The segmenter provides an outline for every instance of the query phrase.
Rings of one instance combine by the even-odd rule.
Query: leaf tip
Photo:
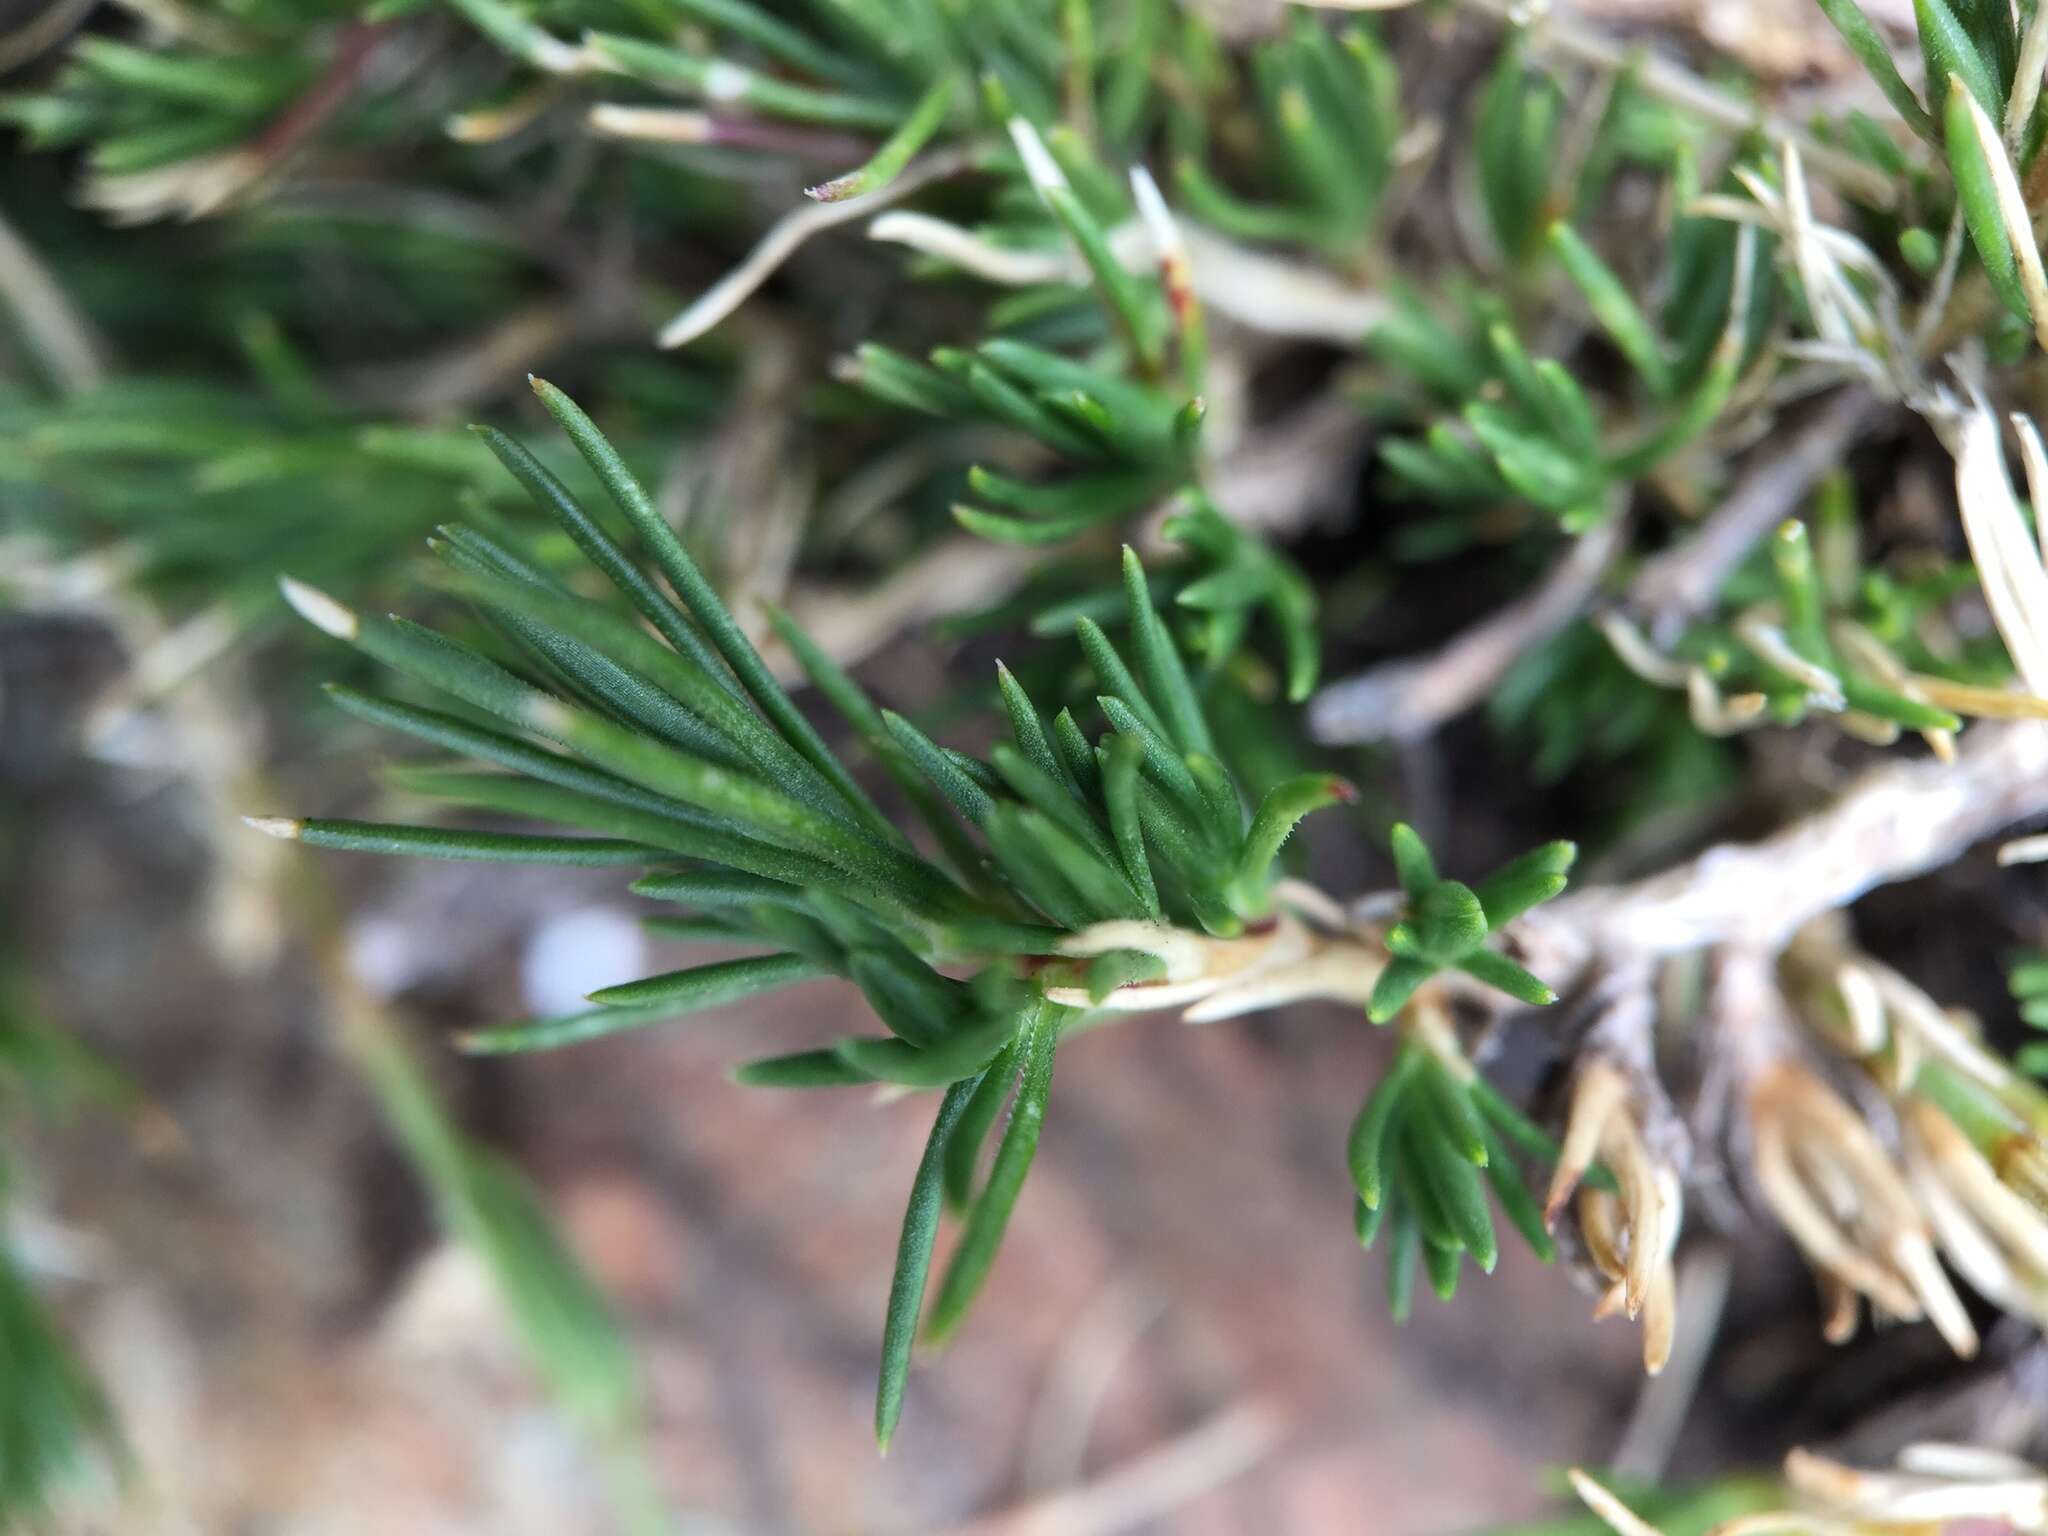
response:
[[[288,841],[297,840],[303,829],[303,822],[295,818],[272,816],[242,816],[242,822],[251,828],[268,836]]]

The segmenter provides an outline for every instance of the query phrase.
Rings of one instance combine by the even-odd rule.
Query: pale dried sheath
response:
[[[2030,506],[2036,510],[2036,533],[2040,543],[2044,564],[2048,564],[2048,519],[2041,516],[2041,509],[2048,508],[2048,455],[2034,421],[2023,412],[2014,412],[2007,417],[2019,441]]]
[[[1686,664],[1667,656],[1656,649],[1638,627],[1617,610],[1610,610],[1597,616],[1594,622],[1618,658],[1628,670],[1644,680],[1662,687],[1675,688],[1686,686],[1690,669]]]
[[[649,107],[607,102],[593,105],[586,114],[586,122],[591,131],[605,137],[644,142],[689,145],[703,144],[713,138],[713,119],[701,109]]]
[[[1575,1082],[1559,1157],[1546,1195],[1545,1222],[1554,1224],[1557,1215],[1597,1156],[1609,1117],[1619,1111],[1626,1094],[1626,1083],[1619,1071],[1604,1062],[1595,1060],[1586,1065]]]
[[[451,115],[444,124],[444,130],[451,139],[459,143],[475,145],[498,143],[531,125],[556,97],[556,89],[551,82],[543,81],[508,101]]]
[[[2006,469],[1996,419],[1981,402],[1962,415],[1957,432],[1956,485],[1963,526],[1993,618],[2016,667],[2031,693],[2048,696],[2048,572],[2024,522]]]
[[[1754,612],[1739,617],[1735,627],[1737,635],[1750,650],[1769,665],[1798,682],[1809,691],[1808,703],[1815,707],[1839,711],[1845,706],[1841,681],[1832,672],[1798,653],[1781,630]]]
[[[1825,1270],[1901,1318],[1917,1319],[1923,1311],[1908,1282],[1890,1267],[1889,1259],[1867,1254],[1816,1197],[1794,1154],[1794,1127],[1814,1094],[1791,1076],[1804,1070],[1782,1064],[1752,1095],[1754,1170],[1770,1209],[1815,1267]]]
[[[818,233],[844,223],[855,222],[914,194],[929,184],[971,167],[980,151],[972,146],[936,152],[910,164],[894,181],[871,192],[835,203],[808,203],[783,215],[763,236],[750,253],[666,325],[658,335],[657,344],[665,349],[680,347],[708,332],[740,306],[803,244]]]
[[[1851,963],[1842,966],[1836,976],[1837,989],[1846,1013],[1846,1026],[1836,1042],[1848,1053],[1859,1060],[1874,1056],[1885,1047],[1890,1033],[1886,1020],[1884,1003],[1876,980],[1865,967]]]
[[[1000,286],[1017,287],[1057,282],[1082,283],[1088,278],[1084,261],[1068,248],[1000,246],[952,222],[914,211],[896,210],[877,217],[867,229],[870,239],[901,245],[942,260],[975,277]],[[1122,260],[1122,230],[1112,233],[1112,245]]]
[[[1944,1111],[1926,1100],[1913,1100],[1904,1110],[1912,1133],[1919,1139],[1933,1168],[1983,1228],[2038,1273],[2048,1274],[2048,1221],[2028,1203],[2006,1187],[1969,1138]]]
[[[2013,88],[2006,107],[2006,146],[2011,153],[2018,155],[2029,122],[2032,117],[2043,81],[2044,72],[2048,72],[2048,12],[2037,6],[2028,22],[2021,44],[2014,74]]]
[[[1687,675],[1687,692],[1690,718],[1702,732],[1716,736],[1731,736],[1763,724],[1768,701],[1763,693],[1748,693],[1724,697],[1716,684],[1703,667],[1693,667]]]

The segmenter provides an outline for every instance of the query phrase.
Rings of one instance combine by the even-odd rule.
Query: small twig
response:
[[[1691,537],[1646,562],[1630,589],[1629,603],[1644,614],[1652,638],[1661,646],[1674,643],[1687,625],[1710,607],[1731,572],[1831,469],[1841,463],[1850,445],[1879,413],[1879,403],[1867,388],[1852,386],[1842,391],[1785,446],[1760,456],[1719,507]]]
[[[986,150],[979,144],[962,146],[931,154],[909,166],[895,181],[867,195],[832,203],[808,203],[790,210],[771,227],[747,257],[704,292],[662,329],[656,340],[665,350],[682,346],[708,332],[747,299],[809,239],[827,229],[863,219],[906,198],[930,184],[968,170],[977,164]]]
[[[1246,247],[1184,218],[1175,221],[1185,246],[1195,294],[1207,310],[1266,335],[1355,344],[1386,316],[1390,305],[1382,293],[1347,283],[1319,267]],[[989,283],[1021,287],[1057,282],[1085,284],[1089,276],[1085,263],[1072,249],[1000,246],[963,227],[928,215],[901,211],[882,214],[869,229],[870,238],[903,245],[949,262]],[[1143,273],[1156,261],[1148,234],[1140,222],[1130,220],[1109,231],[1110,246],[1125,269]]]
[[[1391,738],[1409,740],[1425,736],[1484,697],[1517,660],[1555,633],[1586,607],[1623,546],[1627,518],[1616,513],[1579,538],[1534,588],[1429,656],[1391,662],[1326,687],[1310,705],[1309,726],[1314,737],[1325,744],[1347,744]]]
[[[392,24],[354,21],[342,27],[334,54],[313,82],[258,134],[249,146],[260,158],[265,168],[273,167],[303,143],[353,96],[365,77],[378,44],[389,34]]]
[[[1111,1536],[1149,1523],[1239,1476],[1268,1454],[1280,1440],[1285,1426],[1276,1408],[1256,1399],[1219,1412],[1187,1432],[1084,1485],[995,1513],[954,1529],[954,1536]]]
[[[0,299],[12,312],[60,391],[72,395],[95,387],[105,374],[101,342],[87,318],[74,306],[64,288],[12,225],[0,214]]]

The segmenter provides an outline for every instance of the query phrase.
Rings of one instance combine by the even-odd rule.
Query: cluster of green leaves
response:
[[[154,47],[105,35],[82,35],[67,50],[63,66],[45,86],[0,101],[0,119],[21,129],[33,149],[85,148],[87,169],[101,177],[134,176],[249,143],[277,123],[313,82],[322,64],[338,50],[361,45],[361,27],[350,23],[357,4],[259,0],[253,4],[195,6],[191,41],[183,47]]]
[[[1006,544],[1039,545],[1057,542],[1110,523],[1121,523],[1184,485],[1193,474],[1202,414],[1198,400],[1176,404],[1162,392],[1025,341],[996,337],[971,350],[939,348],[926,367],[876,342],[860,346],[844,373],[878,399],[938,418],[992,423],[1017,430],[1056,455],[1073,472],[1050,482],[1026,481],[977,466],[969,473],[969,489],[999,512],[962,504],[954,515],[967,530]]]
[[[1340,265],[1357,265],[1367,253],[1378,211],[1392,175],[1402,126],[1398,76],[1394,64],[1370,28],[1358,21],[1333,30],[1298,11],[1278,35],[1252,47],[1247,67],[1260,130],[1249,153],[1223,142],[1237,125],[1229,79],[1216,78],[1206,114],[1189,117],[1190,135],[1202,142],[1183,147],[1176,164],[1176,185],[1189,213],[1203,223],[1245,242],[1301,244]],[[1238,195],[1212,160],[1244,163],[1238,178],[1261,191],[1258,199]]]
[[[101,339],[105,376],[69,382],[40,365],[31,332],[0,304],[0,533],[27,536],[52,557],[111,556],[130,582],[180,617],[209,608],[259,632],[274,615],[273,574],[289,562],[310,578],[368,592],[387,577],[393,548],[408,547],[460,502],[502,502],[503,476],[469,432],[430,425],[435,406],[391,400],[389,390],[470,362],[474,341],[529,306],[553,300],[556,277],[543,250],[435,171],[390,194],[281,196],[204,227],[109,231],[64,209],[56,164],[23,157],[0,199],[6,218],[60,271],[78,311]],[[687,364],[657,367],[608,343],[582,349],[577,373],[621,425],[621,440],[637,464],[708,428],[730,378],[718,350],[702,349]],[[0,602],[19,599],[14,568],[0,570]]]
[[[1397,823],[1392,832],[1392,848],[1398,877],[1405,899],[1401,917],[1388,931],[1385,942],[1392,958],[1379,978],[1369,1003],[1369,1015],[1376,1024],[1394,1018],[1428,979],[1445,968],[1455,968],[1534,1007],[1549,1004],[1555,994],[1527,970],[1485,944],[1486,939],[1531,908],[1563,891],[1577,849],[1565,840],[1548,843],[1502,866],[1474,887],[1440,877],[1427,847],[1411,827]]]
[[[1501,1212],[1543,1263],[1552,1262],[1556,1254],[1539,1205],[1517,1161],[1517,1154],[1544,1165],[1556,1161],[1556,1143],[1480,1077],[1459,1074],[1420,1042],[1403,1042],[1389,1071],[1366,1100],[1351,1129],[1347,1151],[1356,1192],[1356,1233],[1363,1248],[1386,1238],[1388,1301],[1397,1322],[1409,1317],[1419,1268],[1441,1300],[1454,1297],[1465,1258],[1491,1274],[1500,1251],[1486,1190],[1490,1185]]]
[[[1980,589],[1973,565],[1935,548],[1902,545],[1873,560],[1848,476],[1828,475],[1803,520],[1788,521],[1730,574],[1712,611],[1685,628],[1667,652],[1674,662],[1701,669],[1725,696],[1760,695],[1763,722],[1791,726],[1848,712],[1910,732],[1957,729],[1957,715],[1918,698],[1899,683],[1899,670],[1972,688],[2001,689],[2012,681],[2012,663],[1993,634],[1973,631],[1961,611]],[[1622,817],[1627,825],[1708,798],[1730,786],[1735,769],[1724,743],[1696,728],[1682,688],[1660,686],[1629,669],[1595,626],[1572,626],[1513,668],[1488,705],[1496,726],[1533,744],[1536,777],[1550,781],[1583,766],[1617,768],[1628,776]],[[1744,641],[1743,624],[1761,620],[1793,657],[1827,675],[1833,686],[1817,690],[1818,673],[1795,677]],[[1872,647],[1882,651],[1887,665],[1874,666]]]
[[[382,853],[641,868],[637,892],[686,910],[654,922],[668,936],[766,949],[604,989],[587,1012],[481,1030],[466,1042],[481,1052],[531,1051],[612,1034],[814,977],[840,976],[858,985],[888,1032],[758,1061],[740,1069],[745,1082],[805,1088],[881,1081],[945,1093],[911,1199],[885,1337],[878,1432],[885,1441],[895,1425],[941,1206],[962,1211],[964,1231],[924,1324],[935,1339],[956,1328],[986,1275],[1033,1157],[1058,1042],[1086,1013],[1052,1000],[1074,989],[1094,1000],[1165,977],[1163,954],[1141,943],[1079,960],[1064,955],[1066,936],[1113,919],[1235,937],[1269,920],[1278,851],[1302,816],[1351,794],[1344,782],[1316,772],[1277,783],[1252,812],[1217,757],[1203,702],[1133,554],[1123,557],[1126,652],[1084,614],[1072,632],[1095,675],[1106,732],[1092,742],[1071,707],[1047,718],[1007,670],[998,676],[1011,736],[979,759],[945,747],[872,698],[783,616],[774,625],[814,685],[924,821],[937,855],[927,858],[896,828],[782,688],[612,446],[566,395],[536,383],[540,397],[611,497],[616,515],[592,514],[528,450],[490,428],[481,435],[521,486],[609,580],[611,596],[579,596],[504,531],[451,525],[434,542],[437,584],[470,601],[482,623],[472,643],[400,620],[353,614],[316,592],[290,589],[305,616],[455,705],[437,709],[339,686],[330,692],[346,711],[492,769],[426,764],[396,770],[396,787],[460,806],[577,829],[576,837],[318,819],[268,827],[317,846]],[[1543,848],[1471,889],[1436,878],[1420,842],[1404,829],[1397,846],[1411,906],[1388,941],[1398,954],[1373,1016],[1384,1020],[1438,966],[1454,966],[1529,1001],[1549,995],[1519,967],[1483,947],[1488,931],[1561,888],[1569,846]],[[1012,1106],[984,1180],[977,1163],[1007,1100]],[[630,542],[654,562],[668,591],[643,570]]]
[[[1025,0],[988,13],[940,0],[804,4],[791,11],[738,0],[678,0],[590,5],[561,0],[523,7],[504,0],[446,0],[503,51],[548,75],[586,76],[597,89],[699,101],[716,116],[878,136],[880,143],[867,163],[813,191],[830,200],[886,186],[927,145],[958,141],[1019,114],[1043,124],[1067,115],[1092,126],[1109,143],[1131,143],[1155,103],[1148,66],[1175,19],[1161,0],[1082,5],[1066,0]]]
[[[1388,1072],[1367,1099],[1351,1127],[1347,1152],[1356,1193],[1356,1233],[1366,1249],[1386,1234],[1389,1306],[1397,1322],[1410,1314],[1418,1267],[1442,1300],[1453,1298],[1465,1256],[1491,1274],[1499,1251],[1485,1186],[1538,1258],[1548,1264],[1556,1256],[1540,1208],[1515,1160],[1516,1152],[1548,1164],[1558,1156],[1555,1142],[1467,1066],[1446,1060],[1419,1038],[1404,1039]],[[1563,890],[1577,850],[1569,841],[1546,844],[1505,864],[1474,887],[1439,876],[1429,850],[1411,826],[1395,824],[1390,842],[1405,902],[1384,938],[1390,956],[1368,1002],[1368,1017],[1380,1024],[1403,1012],[1423,984],[1444,968],[1459,970],[1533,1007],[1556,999],[1538,978],[1485,943],[1487,936]]]
[[[2009,313],[2020,321],[2031,316],[2011,219],[2002,211],[1998,181],[2024,178],[2032,172],[2048,132],[2048,101],[2039,93],[2038,67],[2032,80],[2021,79],[2022,18],[2030,31],[2041,27],[2035,7],[2010,8],[1955,0],[1915,0],[1914,13],[1925,84],[1924,96],[1908,85],[1879,29],[1856,0],[1818,0],[1821,7],[1910,130],[1947,160],[1956,202],[1985,275]],[[1926,230],[1915,228],[1902,232],[1902,251],[1914,265],[1933,266],[1938,242]],[[1982,113],[1990,133],[1980,132],[1973,107]],[[1890,158],[1906,180],[1896,152]],[[2032,243],[2030,230],[2017,237]]]
[[[1523,503],[1551,515],[1566,532],[1580,533],[1615,509],[1614,493],[1651,473],[1714,424],[1769,323],[1775,290],[1764,240],[1741,239],[1725,221],[1688,216],[1677,219],[1669,244],[1669,298],[1656,325],[1621,279],[1568,223],[1553,222],[1542,244],[1628,370],[1630,388],[1615,397],[1595,399],[1564,362],[1530,355],[1505,298],[1492,292],[1463,295],[1461,324],[1449,325],[1412,297],[1367,338],[1374,355],[1418,386],[1427,403],[1456,410],[1417,437],[1393,436],[1380,449],[1394,487],[1425,501],[1461,511],[1438,541],[1455,540],[1479,511],[1505,503]],[[1745,311],[1731,315],[1731,304],[1747,293]]]
[[[564,824],[602,835],[566,838],[327,821],[292,823],[291,835],[322,846],[450,857],[637,866],[650,872],[635,889],[691,911],[659,925],[673,935],[768,945],[772,952],[635,981],[597,994],[595,1011],[479,1032],[469,1044],[484,1051],[532,1050],[616,1032],[822,974],[858,984],[890,1033],[751,1064],[743,1078],[787,1087],[882,1081],[949,1091],[927,1163],[937,1171],[953,1145],[953,1194],[967,1200],[974,1152],[1014,1082],[1019,1097],[927,1326],[937,1336],[956,1325],[993,1256],[1034,1146],[1055,1043],[1076,1014],[1045,1001],[1048,986],[1084,986],[1093,995],[1160,976],[1158,956],[1132,949],[1073,963],[1058,955],[1062,936],[1110,918],[1162,921],[1226,936],[1266,917],[1277,851],[1298,818],[1346,792],[1325,774],[1277,786],[1252,816],[1214,754],[1199,696],[1132,555],[1124,567],[1131,660],[1087,617],[1074,630],[1097,675],[1108,734],[1092,745],[1069,709],[1048,720],[1007,673],[1001,679],[1013,737],[980,760],[949,750],[874,702],[787,620],[777,628],[824,695],[925,819],[944,864],[924,857],[895,829],[783,691],[611,445],[565,395],[536,386],[682,604],[664,594],[615,535],[526,450],[496,431],[482,435],[516,479],[618,589],[615,602],[576,596],[517,544],[475,527],[447,527],[436,541],[441,584],[472,601],[496,641],[481,649],[401,621],[349,615],[302,591],[301,607],[377,659],[453,697],[457,714],[337,687],[333,697],[348,711],[509,773],[425,766],[399,771],[400,787],[461,805]],[[930,1183],[920,1179],[889,1338],[882,1432],[891,1425],[930,1253]],[[940,966],[1010,956],[961,981]]]
[[[1558,221],[1576,223],[1593,217],[1619,173],[1632,166],[1662,177],[1681,170],[1693,149],[1693,129],[1682,115],[1637,86],[1633,67],[1625,66],[1614,78],[1591,125],[1573,121],[1565,88],[1553,70],[1530,58],[1526,31],[1510,30],[1475,106],[1471,148],[1476,191],[1495,245],[1511,281],[1520,282],[1541,268],[1544,246]]]
[[[977,465],[967,471],[967,489],[985,505],[955,504],[952,515],[963,528],[998,542],[1036,548],[1122,527],[1162,502],[1177,507],[1161,530],[1184,551],[1164,575],[1172,603],[1201,619],[1185,631],[1192,647],[1212,672],[1236,655],[1256,614],[1272,622],[1286,655],[1286,696],[1298,702],[1312,689],[1319,657],[1313,589],[1289,561],[1220,513],[1200,489],[1204,332],[1198,303],[1176,288],[1186,273],[1166,263],[1157,277],[1135,277],[1112,250],[1111,228],[1132,218],[1131,198],[1076,133],[1055,128],[1044,145],[1057,182],[1041,172],[1032,191],[1055,227],[1040,234],[1067,241],[1083,256],[1095,304],[1075,317],[1076,290],[1062,283],[1026,295],[1027,304],[998,306],[997,323],[1044,328],[1052,315],[1065,317],[1054,328],[1096,345],[1083,359],[1014,335],[992,337],[972,350],[942,346],[926,366],[876,342],[859,347],[842,372],[879,400],[928,417],[996,425],[1018,432],[1054,463],[1049,473],[1025,478]],[[1120,606],[1106,593],[1084,606]],[[1064,604],[1056,622],[1072,622]]]

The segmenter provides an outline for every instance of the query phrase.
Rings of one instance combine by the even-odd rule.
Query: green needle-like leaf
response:
[[[829,1048],[809,1050],[757,1059],[734,1070],[734,1080],[743,1085],[787,1089],[807,1089],[852,1086],[873,1080],[837,1051]]]
[[[1454,1299],[1460,1276],[1461,1257],[1459,1250],[1425,1241],[1422,1256],[1432,1290],[1439,1300],[1447,1302]]]
[[[673,648],[696,662],[719,685],[736,693],[739,687],[704,636],[597,521],[586,512],[560,480],[547,470],[523,445],[493,427],[479,426],[472,428],[527,491],[534,504],[558,522],[590,562],[610,580]]]
[[[979,1154],[1011,1093],[1018,1074],[1021,1053],[1015,1041],[996,1056],[989,1065],[948,1141],[944,1157],[944,1189],[947,1208],[957,1213],[966,1210],[974,1198]]]
[[[1129,735],[1115,734],[1105,738],[1100,759],[1104,803],[1124,871],[1143,901],[1147,915],[1156,919],[1160,914],[1160,904],[1144,843],[1140,809],[1139,780],[1144,754],[1142,743]]]
[[[663,862],[670,856],[659,849],[632,842],[599,838],[571,838],[448,829],[334,819],[244,818],[258,830],[318,847],[345,851],[458,860],[596,867],[639,866]]]
[[[1063,781],[1067,775],[1055,752],[1042,719],[1027,693],[1006,666],[997,662],[998,688],[1017,743],[1031,764],[1053,781]]]
[[[1566,873],[1576,859],[1576,844],[1560,840],[1540,846],[1500,867],[1474,887],[1490,931],[1498,931],[1526,911],[1561,891],[1566,883]]]
[[[1477,1167],[1486,1167],[1488,1152],[1483,1124],[1463,1083],[1454,1078],[1446,1067],[1432,1060],[1422,1075],[1422,1084],[1432,1110],[1435,1129],[1458,1154]]]
[[[1491,1273],[1498,1259],[1498,1248],[1485,1192],[1486,1184],[1477,1168],[1440,1134],[1437,1125],[1422,1126],[1411,1122],[1405,1142],[1412,1147],[1437,1207],[1456,1236],[1458,1245],[1470,1253],[1483,1272]]]
[[[1545,1225],[1539,1204],[1525,1183],[1505,1141],[1491,1124],[1484,1126],[1488,1156],[1486,1172],[1502,1211],[1540,1261],[1547,1264],[1555,1261],[1555,1245]]]
[[[1164,724],[1109,638],[1093,619],[1081,615],[1075,622],[1075,634],[1098,682],[1105,692],[1121,701],[1155,736],[1165,739],[1168,735]]]
[[[1122,573],[1130,627],[1139,671],[1147,697],[1156,703],[1168,728],[1169,739],[1185,754],[1217,755],[1199,699],[1192,686],[1177,648],[1153,604],[1142,565],[1134,551],[1126,544],[1122,556]]]
[[[2017,261],[2001,210],[1994,174],[1972,118],[1969,101],[1962,91],[1949,90],[1943,111],[1947,157],[1965,222],[1991,284],[2005,306],[2016,315],[2027,316],[2029,312],[2019,279]],[[1939,4],[1941,0],[1918,0],[1917,8]],[[1985,110],[1995,113],[1995,105]]]
[[[893,711],[883,710],[882,717],[888,731],[901,745],[915,764],[964,818],[976,824],[984,823],[995,805],[993,797],[966,773],[931,739]]]
[[[1403,891],[1411,901],[1416,900],[1437,883],[1438,877],[1432,857],[1418,833],[1406,823],[1396,823],[1390,831],[1390,844],[1398,881]]]
[[[602,989],[589,995],[592,1002],[606,1008],[661,1009],[674,1016],[705,1009],[827,974],[809,960],[793,955],[771,955],[732,960],[663,974]]]
[[[1348,1139],[1347,1153],[1354,1184],[1362,1200],[1369,1208],[1380,1208],[1387,1188],[1385,1173],[1389,1140],[1401,1100],[1423,1064],[1419,1051],[1403,1046],[1383,1080],[1365,1102],[1354,1121]]]
[[[913,1180],[901,1232],[885,1318],[875,1417],[875,1432],[879,1449],[886,1454],[901,1415],[905,1387],[941,1211],[941,1177],[948,1143],[980,1085],[979,1080],[965,1080],[952,1084],[942,1100]]]
[[[1387,1298],[1390,1315],[1396,1324],[1405,1324],[1412,1312],[1415,1283],[1422,1244],[1422,1236],[1419,1224],[1406,1202],[1397,1198],[1393,1202],[1385,1220],[1389,1235],[1387,1247]]]
[[[1368,1001],[1368,1019],[1375,1024],[1384,1024],[1394,1018],[1408,1003],[1417,989],[1438,969],[1426,961],[1396,956],[1389,960],[1376,981]]]
[[[1948,0],[1914,0],[1914,12],[1925,62],[1929,89],[1935,106],[1944,113],[1950,152],[1954,156],[1954,119],[1949,114],[1951,77],[1957,77],[1996,125],[2003,119],[2004,100],[1994,62],[1985,57]]]
[[[965,1229],[946,1271],[925,1328],[933,1344],[943,1343],[956,1329],[986,1279],[1035,1154],[1050,1088],[1055,1046],[1069,1010],[1041,1004],[1025,1035],[1020,1081],[1012,1111],[985,1188],[968,1214]]]
[[[1524,968],[1496,952],[1481,948],[1473,950],[1456,962],[1458,967],[1479,980],[1530,1006],[1546,1006],[1557,999],[1554,991]]]
[[[1918,137],[1934,143],[1939,135],[1934,122],[1899,72],[1888,44],[1878,33],[1857,0],[1818,0],[1819,6],[1884,95]]]
[[[1251,822],[1238,862],[1237,879],[1241,889],[1254,890],[1265,880],[1278,853],[1296,825],[1308,814],[1330,804],[1355,802],[1358,792],[1347,780],[1328,774],[1306,774],[1281,782],[1268,792]]]
[[[1569,225],[1561,221],[1551,225],[1549,242],[1563,269],[1585,297],[1594,316],[1657,399],[1669,398],[1674,388],[1669,365],[1649,323],[1612,270]]]
[[[1487,935],[1486,917],[1475,893],[1458,881],[1440,880],[1412,902],[1410,909],[1412,927],[1420,955],[1441,964],[1451,964],[1477,948]]]
[[[892,824],[869,799],[787,695],[609,440],[568,396],[543,380],[533,379],[534,391],[568,436],[631,523],[687,609],[754,700],[792,746],[835,786],[848,805],[891,840],[897,837]]]

